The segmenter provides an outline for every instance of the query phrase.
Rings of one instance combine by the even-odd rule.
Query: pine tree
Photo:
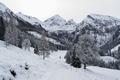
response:
[[[67,63],[70,64],[75,67],[80,68],[81,68],[81,63],[80,59],[76,56],[76,51],[75,53],[76,47],[77,46],[73,46],[71,49],[71,50],[68,51],[65,57]]]

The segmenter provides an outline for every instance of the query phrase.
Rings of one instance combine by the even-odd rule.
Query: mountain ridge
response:
[[[70,20],[66,21],[65,19],[58,15],[53,16],[49,18],[43,22],[38,19],[34,17],[29,16],[22,14],[15,14],[7,7],[1,3],[0,2],[0,6],[4,7],[3,8],[3,11],[2,11],[2,7],[0,11],[3,12],[3,13],[1,15],[1,21],[2,22],[4,18],[3,15],[7,13],[7,18],[8,16],[13,17],[15,17],[19,23],[21,25],[17,26],[22,30],[27,31],[35,31],[41,34],[43,30],[47,32],[47,36],[56,40],[64,44],[65,45],[69,45],[67,44],[71,43],[69,44],[74,43],[74,40],[77,40],[77,36],[79,36],[85,32],[86,31],[90,31],[91,35],[97,35],[97,39],[99,47],[104,45],[111,39],[118,29],[117,26],[120,25],[120,19],[112,17],[112,16],[103,15],[97,14],[91,14],[87,15],[87,17],[82,21],[78,23],[77,24],[74,20]],[[2,30],[4,25],[1,22],[1,28]],[[1,31],[1,35],[3,36],[4,31]],[[8,9],[8,12],[4,12],[5,10],[7,11]]]

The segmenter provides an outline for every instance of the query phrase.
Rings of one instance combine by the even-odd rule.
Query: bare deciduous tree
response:
[[[24,39],[22,43],[22,48],[26,50],[30,51],[31,43],[29,39]]]
[[[66,55],[66,57],[65,57],[67,62],[71,64],[72,64],[76,63],[76,61],[74,59],[78,58],[77,59],[77,64],[79,60],[79,62],[84,64],[84,69],[86,69],[86,64],[89,64],[90,63],[94,60],[99,57],[97,46],[95,45],[94,38],[91,36],[87,34],[85,34],[81,36],[80,35],[78,43],[76,43],[73,47]],[[75,66],[77,65],[72,65]]]
[[[7,17],[6,21],[7,19],[6,23],[5,28],[4,40],[5,38],[6,46],[9,46],[7,45],[12,44],[16,46],[18,46],[19,42],[19,39],[18,38],[20,30],[16,27],[17,23],[17,22],[18,21],[13,18],[9,20]]]
[[[49,43],[45,36],[45,32],[42,32],[42,34],[41,39],[39,43],[40,43],[39,46],[39,50],[43,57],[43,59],[44,59],[50,55],[49,48]]]

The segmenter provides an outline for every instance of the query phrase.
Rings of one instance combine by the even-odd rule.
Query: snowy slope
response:
[[[119,25],[120,23],[120,19],[113,17],[105,15],[94,14],[90,14],[90,16],[89,14],[85,20],[84,18],[84,22],[91,24],[97,28],[99,28],[103,26],[103,31],[105,29],[104,26],[108,27],[106,28],[111,28],[113,26],[117,24]]]
[[[5,47],[4,42],[0,41],[0,80],[3,80],[3,76],[4,78],[4,80],[37,80],[120,80],[120,75],[119,77],[120,71],[118,70],[114,70],[90,66],[92,67],[86,67],[88,68],[87,70],[81,69],[77,68],[79,69],[74,68],[69,65],[65,63],[64,56],[66,52],[67,51],[59,51],[51,53],[50,57],[43,61],[41,56],[34,55],[32,51],[25,51],[16,47],[11,45],[6,48],[6,45]],[[16,77],[13,77],[9,71],[10,69],[14,70],[16,73],[17,74]],[[27,71],[25,68],[25,64],[27,64],[29,69]]]
[[[101,57],[100,58],[107,63],[110,62],[114,62],[118,60],[113,57],[109,56],[103,56]]]
[[[91,15],[87,15],[87,17],[80,23],[80,27],[78,27],[78,31],[79,30],[83,29],[87,31],[88,29],[93,36],[95,35],[98,43],[98,46],[102,46],[103,45],[112,38],[112,36],[115,32],[117,28],[117,24],[118,26],[120,23],[120,19],[115,18],[110,16],[105,15],[93,14],[89,14]]]
[[[4,18],[2,19],[10,20],[11,17],[15,16],[11,10],[5,5],[0,2],[0,16]]]
[[[112,51],[110,52],[114,52],[119,50],[118,49],[120,46],[120,44],[119,44],[110,50]]]
[[[28,33],[29,33],[35,36],[35,37],[40,39],[42,35],[36,32],[32,31],[28,31]],[[47,37],[45,38],[52,43],[60,45],[62,44],[54,39]]]
[[[53,16],[49,18],[46,20],[45,19],[45,23],[51,26],[62,26],[66,24],[66,20],[61,17],[62,16],[56,15],[54,16]]]
[[[26,21],[32,24],[33,25],[39,25],[43,22],[38,19],[37,18],[25,15],[19,12],[19,13],[16,14],[17,16],[25,21]]]
[[[22,19],[27,22],[33,25],[41,25],[45,30],[46,28],[46,30],[51,32],[52,30],[52,32],[55,31],[61,30],[70,31],[75,31],[76,25],[76,23],[75,22],[71,20],[67,21],[58,15],[53,16],[50,18],[49,18],[43,22],[38,19],[34,17],[28,16],[21,13],[17,13],[16,15],[21,19]]]
[[[71,32],[75,31],[76,27],[75,25],[68,25],[58,26],[54,25],[56,26],[51,26],[47,24],[44,24],[46,25],[42,27],[48,31],[52,32],[61,31],[66,31]]]
[[[8,10],[9,10],[5,5],[0,2],[0,11],[5,12]]]
[[[47,20],[44,21],[45,26],[44,27],[46,30],[51,31],[51,32],[60,30],[67,31],[75,31],[77,23],[76,24],[73,20],[71,21],[72,20],[67,21],[60,16],[58,15],[54,15],[56,16],[52,16],[52,17],[47,19]],[[70,24],[70,22],[71,22],[71,23]]]

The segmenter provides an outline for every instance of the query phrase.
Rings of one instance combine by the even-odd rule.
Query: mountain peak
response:
[[[71,19],[67,21],[68,26],[69,25],[76,24],[76,22],[72,19]]]
[[[57,14],[53,16],[51,17],[59,18],[63,18],[59,15]]]
[[[106,26],[111,27],[115,25],[116,24],[120,23],[120,19],[110,16],[106,15],[92,14],[88,14],[90,15],[86,15],[88,16],[81,22],[84,23],[82,22],[87,23],[94,25],[95,26],[100,26],[98,27],[102,26],[100,27]]]
[[[66,20],[60,16],[59,15],[55,15],[51,17],[44,21],[46,23],[50,25],[51,26],[61,26],[66,24]]]
[[[62,20],[67,21],[65,19],[60,16],[60,15],[57,14],[51,17],[44,21],[46,22],[50,20],[53,20],[51,21],[56,20]]]

